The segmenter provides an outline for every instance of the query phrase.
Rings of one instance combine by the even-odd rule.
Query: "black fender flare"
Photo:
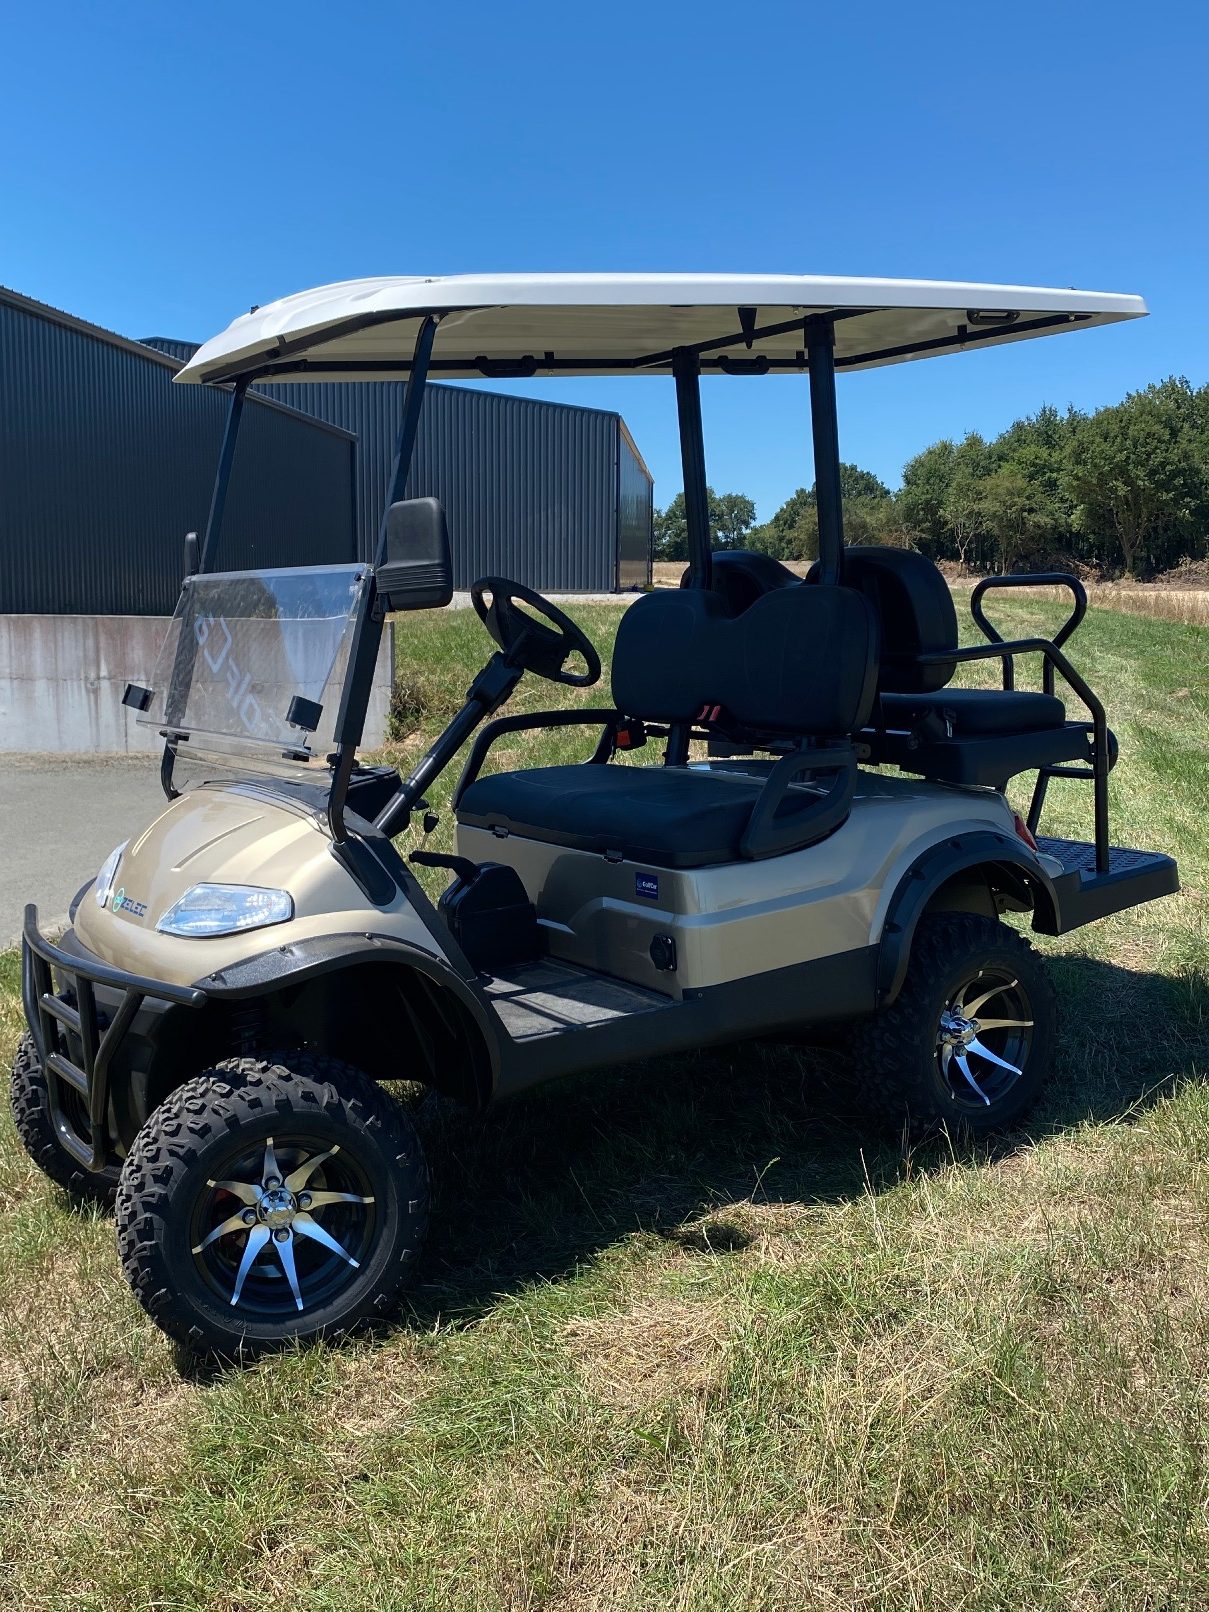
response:
[[[449,963],[437,955],[397,937],[360,932],[321,936],[297,941],[255,955],[195,982],[212,999],[240,1000],[263,995],[284,985],[296,985],[321,975],[365,964],[387,962],[423,975],[449,992],[468,1013],[480,1034],[489,1063],[492,1090],[499,1082],[501,1055],[498,1024],[492,1017],[479,990]]]
[[[879,940],[876,977],[878,1007],[889,1006],[898,995],[905,977],[916,927],[930,900],[942,886],[960,873],[984,869],[991,884],[1029,894],[1033,903],[1034,929],[1056,934],[1058,900],[1051,880],[1032,852],[1022,842],[992,830],[978,830],[944,838],[920,854],[900,880],[890,900]]]

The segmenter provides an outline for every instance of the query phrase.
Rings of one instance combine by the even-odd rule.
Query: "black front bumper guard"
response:
[[[146,1000],[157,999],[169,1004],[197,1008],[204,1004],[208,993],[196,987],[175,985],[134,975],[91,957],[69,952],[47,940],[38,930],[36,906],[25,907],[22,950],[22,995],[24,1012],[47,1082],[52,1122],[61,1145],[86,1169],[99,1172],[108,1164],[107,1150],[110,1072],[116,1052]],[[64,1087],[74,1091],[87,1104],[89,1137],[81,1137],[63,1105]],[[121,994],[116,1010],[109,1016],[98,1007],[95,986]]]

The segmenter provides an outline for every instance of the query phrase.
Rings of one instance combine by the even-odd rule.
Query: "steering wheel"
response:
[[[556,683],[574,687],[586,687],[595,684],[601,676],[601,664],[597,651],[580,627],[542,595],[520,583],[494,576],[479,579],[471,589],[472,604],[491,637],[512,663]],[[584,674],[565,671],[565,663],[571,654],[578,652],[587,665]],[[516,607],[522,601],[545,619],[539,622],[526,611]],[[489,606],[485,600],[485,594],[492,595]]]

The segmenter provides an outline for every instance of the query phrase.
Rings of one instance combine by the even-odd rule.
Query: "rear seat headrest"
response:
[[[746,609],[764,594],[782,587],[800,585],[801,579],[787,567],[769,555],[757,551],[728,550],[714,553],[711,558],[711,591],[723,598],[731,614],[735,615]],[[679,587],[686,589],[691,586],[691,570],[685,569]]]
[[[873,612],[862,594],[846,587],[805,587],[796,583],[764,594],[737,616],[714,590],[688,589],[651,593],[624,612],[611,664],[614,705],[625,714],[662,722],[691,722],[707,707],[718,706],[731,722],[748,730],[797,736],[832,737],[853,734],[867,722],[875,692],[877,664],[877,628]]]
[[[878,678],[878,692],[926,693],[944,688],[955,673],[954,661],[926,667],[912,665],[909,658],[920,653],[937,653],[958,647],[958,622],[949,586],[933,561],[916,551],[885,546],[855,546],[844,551],[843,580],[846,587],[857,589],[869,600],[877,618],[881,636],[881,662]],[[817,564],[807,576],[807,582],[817,582]]]

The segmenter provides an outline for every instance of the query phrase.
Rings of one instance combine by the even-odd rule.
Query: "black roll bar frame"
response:
[[[835,339],[834,318],[824,315],[811,315],[805,322],[805,336],[807,347],[819,544],[820,584],[840,585],[843,575],[843,514],[834,353]]]
[[[1045,691],[1053,693],[1055,672],[1060,675],[1088,709],[1093,740],[1091,765],[1088,769],[1055,764],[1040,768],[1026,822],[1031,833],[1036,833],[1050,776],[1092,778],[1094,791],[1093,811],[1096,872],[1102,874],[1110,870],[1108,811],[1108,777],[1112,762],[1105,709],[1098,697],[1062,652],[1057,640],[1035,638],[1006,641],[998,638],[986,644],[922,653],[910,657],[913,664],[943,666],[999,658],[1007,672],[1010,662],[1019,655],[1035,653],[1043,656]],[[1023,579],[1016,586],[1027,585]],[[1005,688],[1015,686],[1005,681]]]
[[[92,957],[82,958],[55,945],[39,933],[37,907],[29,903],[24,910],[22,961],[22,996],[24,1012],[46,1079],[51,1118],[59,1144],[86,1169],[96,1172],[107,1164],[109,1077],[113,1058],[145,1000],[154,998],[177,1006],[200,1007],[207,1001],[207,992],[195,986],[179,986],[130,974]],[[89,1138],[79,1136],[62,1102],[65,1087],[88,1104]],[[109,1019],[99,1012],[94,987],[98,985],[123,992],[120,1003]],[[75,1059],[73,1041],[79,1044],[79,1063]],[[55,990],[54,974],[58,974],[60,990]]]
[[[716,350],[741,341],[750,353],[756,340],[799,327],[797,319],[758,327],[754,309],[736,309],[739,332],[629,359],[602,361],[602,368],[626,373],[670,369],[675,383],[682,463],[691,586],[709,588],[713,574],[699,378],[704,366],[734,372],[807,371],[819,530],[820,583],[839,586],[843,580],[843,504],[836,390],[836,371],[881,358],[992,340],[1003,332],[959,329],[954,338],[835,359],[835,324],[871,310],[824,308],[803,314],[803,348],[790,360],[728,360]],[[922,664],[1000,658],[1004,689],[1015,688],[1014,656],[1030,652],[1042,653],[1044,691],[1053,693],[1056,672],[1070,685],[1091,713],[1097,870],[1108,869],[1107,776],[1111,761],[1104,707],[1060,651],[1087,611],[1086,594],[1078,580],[1055,572],[1038,577],[987,577],[973,591],[970,610],[988,645],[917,657]],[[410,361],[307,361],[304,347],[293,357],[293,344],[279,343],[254,370],[228,378],[234,382],[198,570],[208,569],[218,542],[246,389],[252,380],[288,373],[318,375],[330,370],[407,374],[404,405],[374,562],[384,558],[387,511],[406,491],[427,378],[446,367],[432,355],[436,329],[446,309],[421,314]],[[336,723],[328,820],[337,841],[346,837],[343,811],[381,640],[382,615],[371,571],[358,614]],[[1069,587],[1076,601],[1072,616],[1052,641],[1037,639],[1005,643],[981,607],[988,589],[1040,585]],[[459,743],[503,702],[506,677],[478,689],[456,730],[440,739],[381,816],[393,827],[403,821],[429,781],[451,758],[454,737]],[[1049,776],[1089,776],[1085,769],[1055,766],[1040,772],[1028,818],[1032,828],[1040,816]],[[674,724],[667,731],[666,764],[685,765],[689,755],[690,725]],[[515,365],[515,373],[557,372],[561,361],[547,353],[539,361]],[[171,794],[171,750],[183,735],[169,729],[162,770],[166,793]],[[1078,315],[1031,320],[1021,330],[1078,321]],[[362,316],[364,325],[389,325],[391,316]]]

